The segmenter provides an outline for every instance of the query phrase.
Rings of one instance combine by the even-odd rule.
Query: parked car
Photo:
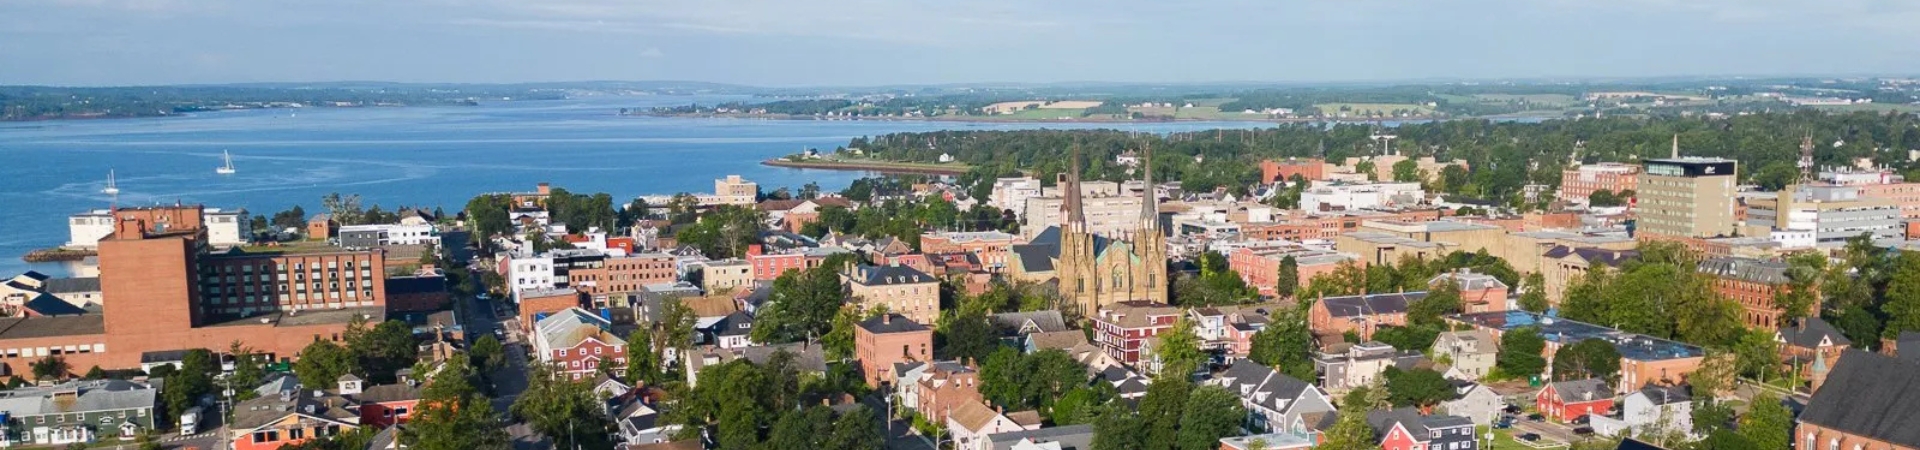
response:
[[[1583,415],[1573,419],[1570,423],[1577,425],[1586,425],[1590,423],[1590,419],[1591,415]]]
[[[1515,436],[1516,440],[1517,439],[1530,442],[1535,442],[1541,440],[1541,435],[1534,433],[1526,433]]]
[[[1498,429],[1502,429],[1511,428],[1514,418],[1513,416],[1504,416],[1493,423],[1493,428]]]
[[[1544,416],[1538,413],[1528,414],[1527,419],[1531,421],[1538,422],[1544,421]]]
[[[1573,428],[1573,432],[1578,435],[1589,435],[1594,433],[1594,429],[1589,426],[1582,426],[1574,429]]]

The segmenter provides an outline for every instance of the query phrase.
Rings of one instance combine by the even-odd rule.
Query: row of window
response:
[[[254,443],[268,443],[281,441],[282,434],[279,429],[254,432],[252,438]],[[315,427],[312,433],[314,437],[322,437],[335,435],[339,433],[340,429],[339,425],[328,425],[324,427]],[[304,428],[294,428],[286,430],[285,439],[291,441],[307,438],[308,430]]]
[[[13,348],[5,349],[4,353],[0,353],[0,358],[33,358],[71,354],[78,354],[101,353],[105,352],[105,345],[101,343],[90,344],[72,345],[57,347],[41,347]]]
[[[274,300],[274,296],[265,294],[259,296],[251,295],[251,289],[248,295],[210,295],[206,297],[208,304],[218,305],[220,304],[269,303]],[[282,304],[291,304],[297,301],[302,302],[310,300],[342,300],[342,291],[330,291],[323,297],[319,291],[310,295],[304,292],[293,294],[282,293],[278,295],[278,301]],[[345,291],[344,298],[348,300],[354,300],[362,298],[369,299],[376,298],[371,289],[355,291]]]
[[[53,423],[60,424],[67,423],[70,415],[74,423],[81,423],[85,421],[85,413],[73,413],[69,414],[43,415],[34,417],[34,421],[36,425],[44,425],[48,423],[48,418],[53,417]],[[125,410],[117,411],[117,417],[113,414],[103,414],[100,416],[99,423],[106,424],[112,423],[115,419],[124,420],[129,417],[129,413]],[[134,410],[133,417],[146,417],[147,413],[143,408],[138,410]]]

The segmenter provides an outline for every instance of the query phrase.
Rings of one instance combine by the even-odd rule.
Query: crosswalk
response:
[[[215,432],[213,430],[192,435],[184,435],[168,437],[162,440],[162,442],[177,442],[204,438],[212,436]]]

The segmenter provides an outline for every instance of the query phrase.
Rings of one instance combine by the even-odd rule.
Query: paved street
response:
[[[887,448],[893,450],[934,450],[931,440],[913,433],[911,421],[888,418],[886,422],[881,424],[883,433],[887,435]],[[861,399],[866,406],[876,412],[876,416],[887,417],[887,405],[879,396],[868,396]]]
[[[1522,417],[1514,422],[1515,435],[1526,433],[1535,433],[1542,436],[1540,444],[1555,443],[1567,443],[1578,442],[1585,439],[1573,433],[1571,426],[1546,422],[1538,422],[1527,420]]]

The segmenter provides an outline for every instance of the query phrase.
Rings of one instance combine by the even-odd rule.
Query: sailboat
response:
[[[232,163],[230,154],[227,151],[223,150],[223,157],[224,165],[215,169],[217,174],[228,175],[236,173],[236,171]]]
[[[109,176],[105,187],[101,192],[108,195],[118,195],[120,191],[116,184],[113,170],[110,169]]]

